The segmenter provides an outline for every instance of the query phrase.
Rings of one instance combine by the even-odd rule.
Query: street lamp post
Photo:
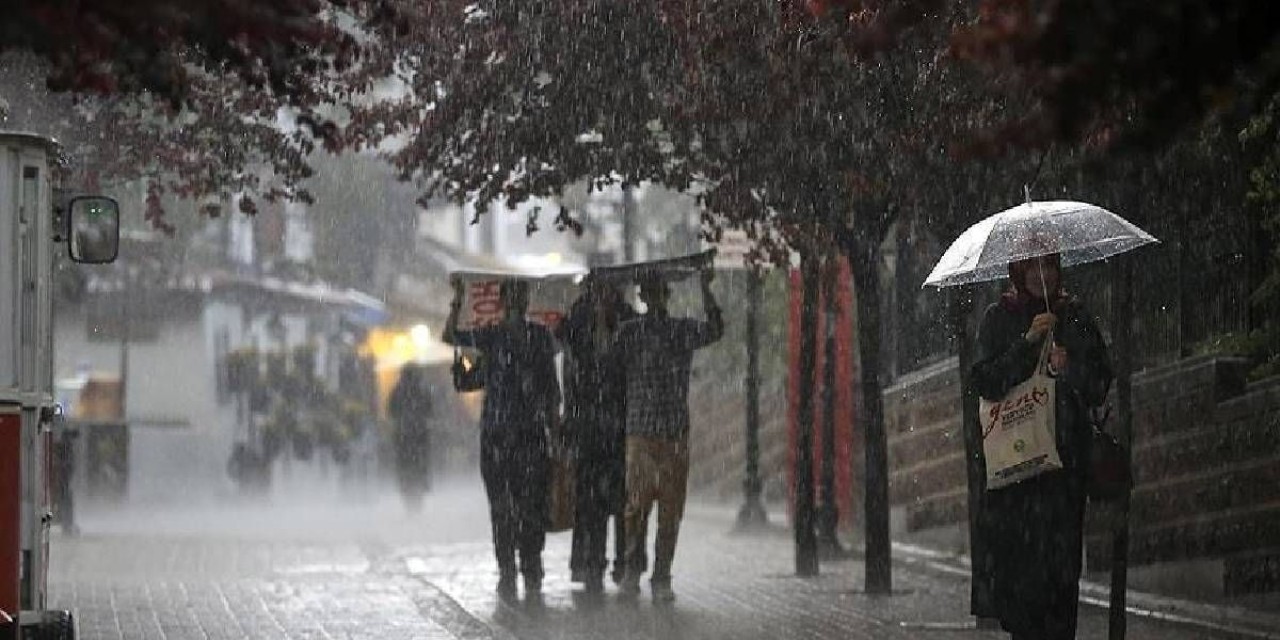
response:
[[[759,442],[760,413],[759,400],[760,385],[759,362],[759,313],[761,304],[763,277],[757,269],[749,269],[747,273],[747,298],[746,335],[747,369],[745,381],[746,400],[745,443],[746,451],[744,489],[744,502],[738,514],[736,529],[740,531],[749,531],[768,527],[768,518],[761,501],[762,485],[759,470],[760,447]]]

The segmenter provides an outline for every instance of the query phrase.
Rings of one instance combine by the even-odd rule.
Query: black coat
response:
[[[600,517],[620,511],[624,500],[625,458],[625,416],[626,374],[619,354],[598,348],[595,337],[596,321],[593,302],[585,296],[574,303],[567,317],[557,330],[557,336],[565,347],[565,426],[571,441],[576,462],[579,507],[584,517]],[[620,302],[615,320],[619,324],[636,316],[634,309]]]
[[[416,474],[425,473],[430,439],[430,423],[433,412],[432,398],[424,373],[417,365],[407,364],[402,370],[401,377],[390,396],[388,404],[388,413],[394,421],[394,439],[398,471]]]
[[[565,347],[566,362],[565,373],[565,413],[567,426],[571,432],[581,456],[621,456],[626,389],[625,371],[619,354],[598,349],[594,341],[595,323],[593,307],[587,300],[581,299],[573,305],[568,316],[557,330],[557,337]],[[619,324],[637,316],[629,305],[620,304],[617,320]]]
[[[1068,366],[1057,378],[1056,422],[1058,450],[1065,467],[1001,489],[983,492],[978,529],[986,553],[975,559],[975,578],[991,580],[990,609],[975,612],[1000,618],[1003,627],[1016,635],[1054,640],[1075,637],[1085,504],[1085,479],[1092,426],[1088,412],[1104,402],[1113,375],[1106,345],[1094,319],[1077,299],[1064,298],[1054,305],[1058,320],[1054,339],[1068,351]],[[1008,295],[986,310],[979,332],[978,357],[971,374],[978,395],[996,401],[1034,372],[1042,345],[1028,343],[1024,337],[1033,317],[1044,310],[1042,304]]]

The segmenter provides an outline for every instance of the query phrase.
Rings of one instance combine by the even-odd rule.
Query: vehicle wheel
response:
[[[76,635],[73,615],[70,611],[60,610],[44,611],[42,618],[41,629],[39,636],[40,640],[75,640]]]

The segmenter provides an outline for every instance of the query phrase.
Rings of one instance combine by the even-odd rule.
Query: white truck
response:
[[[119,236],[119,209],[114,199],[98,196],[60,197],[55,191],[58,145],[54,140],[35,134],[0,131],[0,640],[69,639],[76,633],[70,612],[47,610],[47,577],[51,512],[52,430],[60,414],[54,402],[52,276],[55,253],[65,246],[72,261],[101,264],[115,260]]]

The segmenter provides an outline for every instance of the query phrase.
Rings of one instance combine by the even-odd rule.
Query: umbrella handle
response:
[[[1050,294],[1047,290],[1047,285],[1043,273],[1043,256],[1037,256],[1037,260],[1039,269],[1038,270],[1042,286],[1042,291],[1044,298],[1046,309],[1046,313],[1052,313],[1050,306],[1049,297]]]
[[[1052,367],[1050,355],[1055,338],[1052,329],[1045,336],[1037,363],[1037,367],[1036,371],[1050,377],[1057,377],[1059,372]]]

